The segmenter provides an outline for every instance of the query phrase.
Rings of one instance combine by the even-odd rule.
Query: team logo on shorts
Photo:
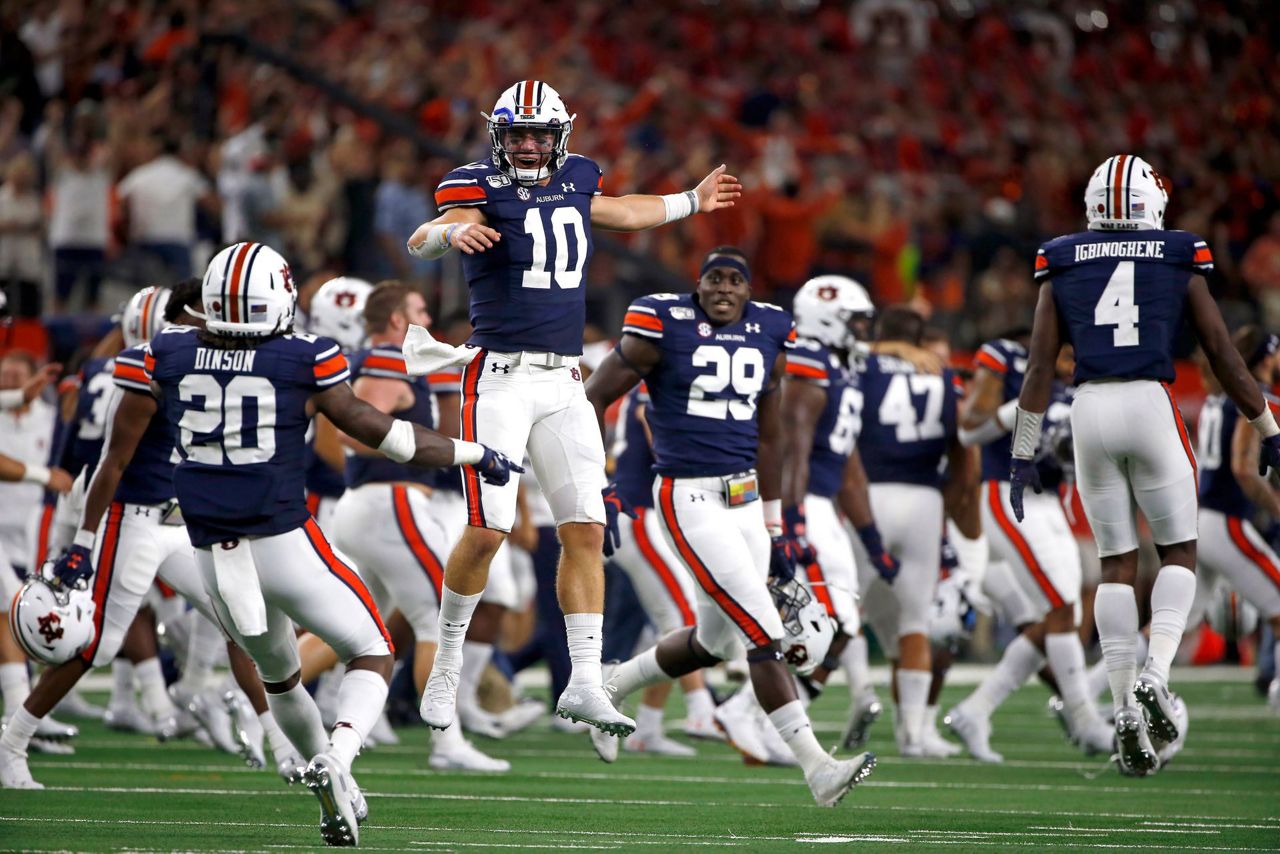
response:
[[[529,191],[526,187],[522,186],[517,188],[517,194],[519,198],[523,201],[527,201],[531,195]]]
[[[510,186],[511,182],[510,177],[500,174],[498,175],[491,175],[486,177],[487,183],[494,188],[500,188]]]
[[[697,331],[701,337],[710,337],[713,331],[711,325],[705,322],[703,322],[698,324]]]
[[[579,382],[581,381],[581,375],[579,369],[576,367],[570,367],[570,374],[573,380]]]

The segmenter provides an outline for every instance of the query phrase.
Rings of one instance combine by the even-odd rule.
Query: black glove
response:
[[[475,467],[485,482],[491,485],[500,486],[508,484],[512,472],[523,473],[524,469],[500,452],[484,445],[484,454]]]
[[[604,529],[603,555],[608,558],[621,545],[620,532],[618,524],[618,515],[625,515],[633,519],[638,518],[638,514],[618,491],[616,483],[610,483],[602,492],[605,507],[606,519]]]
[[[794,579],[796,572],[796,562],[791,543],[788,537],[783,534],[771,537],[772,547],[769,571],[769,577],[777,582],[786,582]]]
[[[1259,471],[1260,476],[1264,477],[1268,476],[1268,468],[1274,468],[1280,471],[1280,434],[1262,439],[1260,452]]]
[[[878,528],[872,524],[857,529],[857,533],[867,552],[872,565],[883,580],[887,583],[892,584],[900,569],[899,561],[885,549]]]
[[[84,546],[73,544],[54,564],[51,571],[56,584],[68,589],[85,589],[89,578],[93,575],[94,569],[90,550]]]
[[[805,568],[817,562],[816,550],[807,539],[806,522],[804,510],[799,505],[783,509],[784,531],[791,545],[792,554],[795,562],[799,567]]]
[[[1026,487],[1030,486],[1036,494],[1040,494],[1043,490],[1038,469],[1034,461],[1014,457],[1012,461],[1010,480],[1010,503],[1017,521],[1021,523],[1024,518],[1023,494]],[[1279,455],[1276,462],[1280,462]]]

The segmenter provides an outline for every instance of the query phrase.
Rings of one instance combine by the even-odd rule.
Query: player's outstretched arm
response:
[[[87,490],[83,517],[75,539],[75,544],[91,548],[99,525],[115,495],[124,471],[131,461],[138,445],[158,407],[156,399],[151,394],[124,389],[113,415],[109,433],[110,439]]]
[[[811,381],[789,374],[782,382],[782,416],[784,438],[782,451],[781,494],[784,510],[803,506],[809,478],[809,458],[813,445],[815,428],[825,406],[827,393],[822,387]]]
[[[72,479],[66,471],[60,468],[25,464],[4,454],[0,454],[0,482],[28,482],[37,483],[59,493],[66,493],[72,485]]]
[[[657,365],[661,357],[661,351],[656,345],[631,334],[624,334],[615,349],[609,353],[588,379],[585,388],[586,395],[596,412],[602,436],[605,432],[605,413],[611,404],[626,394]]]
[[[1267,478],[1259,473],[1258,461],[1261,449],[1260,434],[1243,419],[1238,418],[1232,435],[1230,464],[1232,473],[1245,495],[1273,519],[1280,520],[1280,495],[1271,487]]]
[[[38,369],[30,380],[21,389],[6,390],[0,391],[0,410],[16,409],[28,404],[36,398],[50,382],[55,381],[62,369],[62,365],[58,363],[50,363]]]
[[[355,440],[400,462],[407,462],[426,467],[441,467],[455,465],[455,441],[427,428],[400,419],[396,419],[357,397],[347,383],[339,383],[313,395],[312,399],[317,409],[339,429]],[[468,459],[461,462],[472,464],[479,461],[478,455],[474,460]],[[456,443],[481,448],[477,443]]]
[[[1211,369],[1224,391],[1236,404],[1244,415],[1251,421],[1264,414],[1266,404],[1260,389],[1232,342],[1220,312],[1203,277],[1193,276],[1188,285],[1188,298],[1189,317]]]
[[[692,190],[662,196],[635,194],[617,197],[599,195],[592,200],[591,215],[592,225],[603,229],[617,231],[637,231],[655,227],[698,213],[707,213],[733,206],[734,202],[741,194],[742,186],[737,178],[726,173],[727,167],[723,164],[712,171]]]
[[[455,207],[446,211],[440,216],[418,227],[407,242],[408,252],[416,257],[434,260],[444,255],[452,248],[457,248],[465,254],[475,254],[492,248],[502,237],[498,231],[488,226],[483,213],[474,207]]]

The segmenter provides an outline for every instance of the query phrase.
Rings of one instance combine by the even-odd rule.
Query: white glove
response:
[[[422,376],[438,372],[447,367],[464,365],[471,363],[479,349],[471,345],[452,346],[433,338],[426,328],[410,324],[402,348],[407,371],[412,376]]]

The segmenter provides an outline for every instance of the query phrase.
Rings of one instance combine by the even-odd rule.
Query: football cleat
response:
[[[1114,757],[1121,773],[1126,776],[1148,776],[1159,770],[1159,758],[1150,740],[1147,724],[1141,709],[1130,706],[1117,710],[1115,718],[1115,727],[1117,746],[1117,752]]]
[[[1051,696],[1047,702],[1047,709],[1054,717],[1063,731],[1064,736],[1070,741],[1074,741],[1071,722],[1065,704],[1061,697],[1055,694]]]
[[[753,711],[754,703],[747,704],[736,695],[716,708],[713,714],[714,719],[724,733],[729,744],[739,751],[747,761],[759,764],[767,764],[769,760],[769,752],[761,737],[762,721]],[[752,691],[750,685],[746,685],[740,691]],[[769,725],[766,720],[763,725]]]
[[[500,718],[474,705],[459,703],[458,718],[464,730],[492,739],[504,739],[508,734],[502,725]]]
[[[1165,767],[1181,750],[1185,743],[1189,722],[1189,715],[1186,705],[1179,695],[1171,694],[1174,712],[1174,719],[1177,726],[1179,735],[1174,741],[1167,742],[1153,736],[1151,741],[1159,759],[1161,768]]]
[[[621,738],[603,732],[593,727],[589,727],[588,732],[593,748],[599,759],[608,764],[615,762],[618,755]]]
[[[205,692],[188,694],[174,690],[171,685],[170,694],[175,704],[186,709],[209,737],[214,747],[220,751],[234,755],[241,755],[240,746],[234,736],[234,726],[225,704],[214,689]]]
[[[508,735],[516,733],[528,728],[542,719],[545,709],[543,702],[533,698],[523,698],[515,704],[497,716],[504,732]]]
[[[923,756],[931,758],[952,758],[964,752],[963,748],[946,740],[939,732],[934,721],[926,719],[922,735],[921,747]]]
[[[834,807],[848,792],[854,786],[863,781],[870,775],[876,764],[876,756],[870,752],[865,752],[847,760],[837,760],[830,757],[810,774],[806,774],[806,780],[818,806]]]
[[[38,737],[33,737],[28,744],[28,750],[34,752],[49,755],[74,755],[75,749],[72,745],[64,741],[55,741]]]
[[[1079,720],[1072,726],[1070,740],[1075,744],[1087,755],[1104,754],[1109,755],[1115,751],[1115,728],[1097,715],[1089,715],[1084,720]]]
[[[722,730],[717,726],[713,715],[695,718],[686,717],[682,726],[682,733],[689,738],[706,740],[725,741],[725,736]]]
[[[430,727],[440,730],[447,729],[454,721],[456,713],[457,693],[460,677],[460,668],[443,668],[438,657],[426,684],[420,704],[420,715]]]
[[[883,711],[882,704],[874,691],[865,691],[860,693],[853,703],[841,739],[841,746],[846,749],[856,749],[866,742],[871,725],[879,718]]]
[[[90,703],[76,690],[72,690],[56,705],[54,711],[72,717],[95,720],[100,720],[104,717],[105,709]]]
[[[242,703],[239,693],[235,690],[228,690],[222,696],[223,707],[229,717],[232,736],[237,748],[235,752],[242,757],[247,765],[252,768],[263,768],[267,764],[263,748],[263,734],[261,725],[248,703],[247,698]]]
[[[0,742],[0,788],[36,790],[43,789],[43,785],[34,780],[29,769],[26,755],[12,750]]]
[[[363,825],[367,819],[369,812],[367,801],[362,791],[358,785],[355,785],[353,780],[353,811],[358,825]]]
[[[153,725],[135,704],[125,704],[117,706],[108,706],[103,715],[103,722],[108,729],[150,735],[154,734]]]
[[[1145,672],[1138,677],[1133,689],[1137,701],[1145,709],[1147,716],[1147,725],[1151,736],[1165,742],[1174,742],[1179,735],[1175,718],[1173,699],[1166,684],[1153,674]]]
[[[563,691],[557,702],[556,713],[559,717],[586,723],[608,734],[623,737],[630,735],[635,729],[635,722],[617,710],[603,687],[592,685],[575,685],[570,683]]]
[[[558,733],[574,735],[579,735],[588,732],[593,729],[589,724],[559,717],[552,717],[549,725],[551,730]]]
[[[355,816],[354,804],[356,789],[348,771],[332,756],[322,753],[311,760],[303,775],[303,782],[316,796],[320,803],[321,811],[320,828],[322,837],[329,846],[358,846],[358,823]]]
[[[431,769],[439,771],[451,771],[455,770],[494,773],[504,773],[510,770],[510,763],[506,760],[490,757],[473,746],[469,741],[460,738],[444,744],[435,741],[427,763]]]
[[[678,757],[687,757],[696,756],[697,752],[694,748],[674,740],[661,733],[656,733],[647,735],[634,734],[623,742],[623,749],[629,752]],[[613,742],[617,743],[619,739],[613,738]]]
[[[978,761],[995,764],[1004,762],[1004,757],[990,747],[991,726],[990,719],[985,716],[972,715],[964,711],[963,706],[956,706],[944,718],[944,724],[960,739],[971,756]]]
[[[277,773],[288,785],[303,782],[307,764],[300,754],[291,752],[275,759]]]
[[[80,733],[77,726],[65,724],[51,717],[47,716],[38,720],[35,737],[56,742],[63,742],[76,737]]]

